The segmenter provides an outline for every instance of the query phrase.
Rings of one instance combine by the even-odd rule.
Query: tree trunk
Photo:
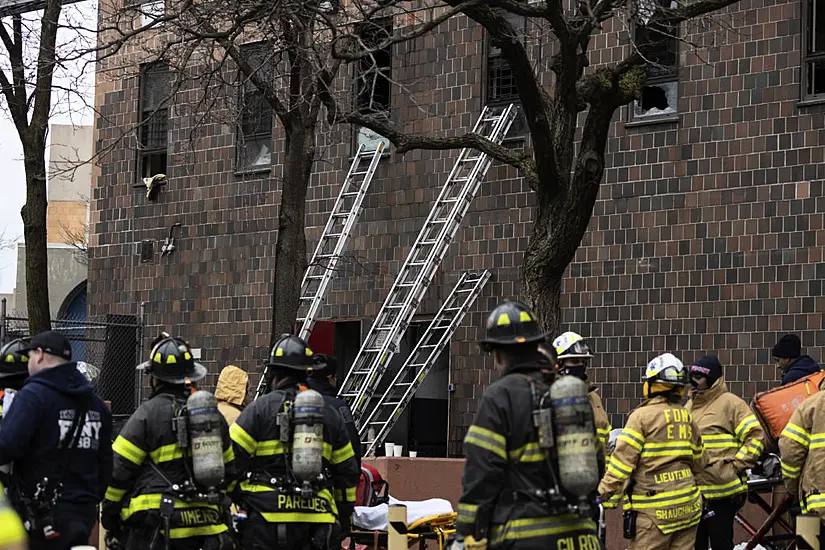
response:
[[[26,203],[21,211],[24,227],[26,292],[29,328],[30,334],[34,335],[42,331],[51,329],[50,315],[48,275],[46,211],[47,209],[46,169],[44,156],[45,148],[34,144],[24,145],[24,158],[27,194]]]
[[[305,210],[306,196],[315,154],[315,127],[303,121],[295,121],[291,130],[287,131],[285,157],[276,251],[272,304],[273,314],[271,344],[283,333],[294,333],[299,303],[300,286],[307,263],[306,255]]]
[[[558,332],[561,321],[561,308],[560,304],[563,272],[553,268],[554,252],[553,239],[553,210],[549,205],[540,203],[535,210],[535,217],[533,229],[524,258],[522,269],[522,292],[525,301],[531,308],[538,318],[541,327],[554,337]]]

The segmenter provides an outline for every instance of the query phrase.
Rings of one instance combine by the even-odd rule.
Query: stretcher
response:
[[[754,550],[759,544],[768,550],[795,550],[795,530],[792,524],[784,516],[796,506],[796,499],[791,495],[783,495],[777,504],[772,505],[774,489],[781,486],[783,481],[780,470],[780,458],[774,454],[770,454],[749,476],[747,483],[748,490],[747,501],[755,505],[768,515],[765,520],[759,527],[753,524],[745,518],[741,509],[735,517],[735,521],[751,536],[745,546],[745,550]]]
[[[407,507],[407,524],[401,528],[407,538],[407,548],[416,547],[420,550],[430,547],[429,542],[433,542],[433,549],[437,545],[438,550],[446,550],[448,540],[455,533],[457,516],[448,500],[434,499],[418,502],[403,502],[390,497],[389,505],[403,505]],[[355,550],[359,546],[365,546],[371,550],[377,550],[389,547],[388,522],[388,504],[372,507],[357,507],[353,517],[353,527],[349,534],[349,550]]]

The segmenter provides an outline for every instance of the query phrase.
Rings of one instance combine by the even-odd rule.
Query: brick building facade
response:
[[[730,389],[747,398],[777,380],[768,349],[783,331],[796,331],[815,360],[825,353],[822,282],[825,277],[825,131],[823,71],[813,39],[825,33],[825,23],[806,16],[809,6],[824,0],[743,0],[728,15],[738,32],[726,34],[722,45],[660,58],[666,69],[654,73],[638,104],[618,111],[608,145],[607,171],[591,225],[565,283],[564,312],[567,327],[591,337],[597,353],[593,372],[615,426],[640,399],[642,366],[656,354],[670,350],[688,361],[706,352],[717,352],[726,366]],[[269,339],[270,297],[283,145],[277,122],[271,134],[247,125],[208,124],[192,134],[193,117],[176,108],[169,109],[152,142],[138,159],[135,137],[117,140],[123,131],[142,117],[151,94],[139,75],[121,67],[138,66],[139,54],[129,49],[99,69],[95,104],[102,114],[96,129],[97,148],[108,148],[95,172],[91,220],[90,313],[136,314],[143,302],[150,331],[171,329],[192,342],[213,374],[230,362],[257,373]],[[520,261],[531,229],[532,194],[512,168],[493,166],[417,314],[424,321],[434,314],[462,270],[488,268],[494,275],[451,343],[448,364],[435,377],[432,397],[442,403],[439,421],[449,425],[450,454],[460,453],[460,439],[491,376],[490,363],[476,348],[486,314],[502,297],[517,296]],[[335,280],[321,317],[336,321],[336,353],[351,361],[357,334],[365,335],[446,177],[457,152],[390,153],[380,165],[349,247],[351,268]],[[514,90],[507,69],[485,43],[483,29],[465,18],[454,18],[426,37],[396,47],[390,62],[393,80],[405,83],[406,91],[394,87],[386,107],[412,131],[454,136],[470,127],[485,102],[508,102]],[[309,248],[318,239],[354,150],[352,129],[335,127],[318,135],[320,156],[308,195]],[[628,33],[614,20],[594,41],[591,64],[618,61],[628,47]],[[171,177],[157,202],[146,202],[145,191],[133,187],[145,166]],[[160,244],[176,221],[182,223],[173,254],[160,257]],[[421,436],[422,408],[412,414],[407,442]],[[140,259],[139,243],[154,240],[154,253]],[[251,146],[258,147],[250,156],[235,149]]]

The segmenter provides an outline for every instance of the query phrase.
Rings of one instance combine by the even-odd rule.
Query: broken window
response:
[[[494,45],[488,33],[486,42],[487,52],[485,97],[487,106],[505,108],[512,103],[518,108],[518,114],[512,125],[508,134],[508,139],[521,138],[527,135],[526,121],[520,106],[521,101],[517,87],[514,72],[502,55],[500,49]],[[499,14],[505,18],[515,30],[518,40],[524,41],[526,24],[525,17],[500,10]]]
[[[391,18],[369,21],[361,24],[357,30],[364,47],[373,53],[359,60],[356,66],[355,85],[355,100],[357,109],[364,114],[388,114],[391,106],[391,94],[392,46],[386,43],[393,33],[393,22]],[[387,139],[366,128],[356,128],[356,146],[363,145],[368,149],[375,149],[382,140],[386,148],[389,144]]]
[[[241,81],[236,149],[237,158],[236,165],[239,171],[267,169],[271,168],[272,152],[272,139],[273,111],[263,92],[245,75],[241,71],[240,76]],[[242,45],[241,51],[246,61],[251,65],[257,76],[269,83],[273,74],[270,50],[264,42]]]
[[[646,0],[646,4],[639,4],[638,19],[634,27],[634,40],[635,46],[648,63],[648,78],[640,93],[640,97],[633,103],[633,118],[644,118],[677,113],[678,89],[679,47],[678,27],[651,22],[651,18],[661,9],[675,7],[673,0]]]
[[[804,98],[809,99],[825,97],[825,0],[807,0],[805,16],[805,36],[804,67],[803,71],[804,77]]]
[[[168,129],[168,121],[169,117],[168,104],[171,98],[171,74],[166,63],[155,63],[145,66],[141,74],[140,93],[140,125],[138,133],[138,176],[140,181],[145,177],[150,177],[157,174],[166,174],[167,169]]]

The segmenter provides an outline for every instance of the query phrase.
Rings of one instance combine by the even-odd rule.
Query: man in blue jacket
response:
[[[61,333],[46,330],[33,337],[27,351],[29,376],[3,421],[0,431],[0,465],[12,464],[11,501],[25,522],[29,532],[31,549],[67,549],[77,545],[86,545],[98,516],[97,507],[103,497],[111,475],[112,465],[111,435],[112,425],[110,412],[102,400],[93,393],[90,383],[71,360],[71,345]]]
[[[816,361],[807,355],[801,355],[801,342],[799,337],[794,334],[786,334],[778,340],[776,344],[772,349],[772,355],[782,375],[781,385],[785,385],[821,370]]]

